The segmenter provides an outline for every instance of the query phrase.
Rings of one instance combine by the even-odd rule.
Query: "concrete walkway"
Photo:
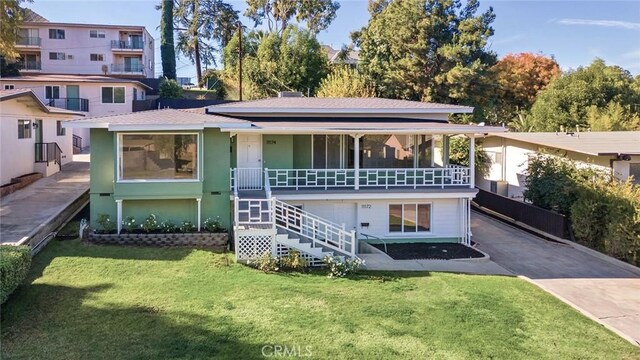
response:
[[[21,244],[28,240],[41,229],[50,223],[72,203],[89,189],[89,154],[74,155],[74,161],[64,165],[62,171],[49,177],[41,179],[28,186],[0,199],[0,244]]]
[[[527,279],[589,317],[597,321],[636,345],[640,344],[640,269],[619,265],[603,260],[602,255],[596,255],[577,249],[570,245],[547,241],[482,214],[472,212],[472,226],[473,238],[479,249],[489,254],[493,261],[510,271]]]

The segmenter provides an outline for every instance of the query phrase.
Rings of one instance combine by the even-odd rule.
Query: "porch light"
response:
[[[38,124],[37,122],[33,122],[32,125],[33,129],[37,129],[38,128]]]

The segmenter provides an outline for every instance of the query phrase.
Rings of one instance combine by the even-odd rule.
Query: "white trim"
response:
[[[362,200],[409,199],[447,199],[464,198],[471,199],[476,196],[477,191],[462,192],[456,191],[446,192],[430,192],[420,188],[420,190],[405,192],[369,192],[363,190],[348,192],[349,191],[333,192],[321,191],[313,193],[307,192],[300,190],[290,194],[285,194],[274,191],[272,194],[281,200],[303,201],[308,200]],[[234,199],[232,194],[231,199]]]
[[[119,234],[121,233],[122,225],[122,205],[123,201],[122,199],[118,199],[114,201],[116,201],[117,209],[117,220],[116,218],[117,224],[117,234]]]
[[[196,198],[197,204],[197,231],[200,232],[201,230],[201,198]]]
[[[386,204],[387,206],[387,221],[386,225],[387,232],[384,237],[405,237],[405,235],[428,235],[433,233],[433,202],[413,202],[404,202],[390,203]],[[402,229],[404,229],[404,209],[405,205],[416,205],[416,231],[412,232],[405,232],[404,230],[396,232],[391,232],[389,229],[390,225],[389,221],[390,213],[390,205],[401,205],[402,209],[401,219],[402,223]],[[425,231],[417,231],[418,225],[418,205],[429,205],[429,230]]]
[[[246,133],[255,132],[265,134],[283,134],[287,135],[302,134],[316,134],[320,135],[337,134],[343,134],[347,135],[352,133],[373,134],[387,134],[391,133],[401,135],[407,135],[418,134],[416,135],[429,134],[447,135],[454,134],[476,134],[499,133],[505,132],[507,130],[500,127],[482,127],[478,126],[474,129],[456,128],[455,124],[442,123],[443,127],[403,128],[380,128],[372,129],[364,127],[338,129],[330,128],[306,128],[286,127],[275,129],[268,129],[256,127],[233,128],[229,127],[221,131],[227,132]],[[470,127],[472,125],[464,125]]]
[[[138,132],[127,132],[125,133],[116,133],[116,183],[164,183],[196,183],[202,181],[202,165],[201,161],[203,144],[202,143],[202,138],[198,132],[146,132],[142,133]],[[197,179],[121,179],[122,172],[121,161],[120,147],[123,135],[196,135],[197,151],[196,155],[197,157]]]
[[[279,114],[318,114],[322,115],[331,114],[446,114],[469,113],[473,113],[473,107],[466,107],[462,106],[458,108],[441,107],[427,108],[327,108],[293,108],[271,107],[226,107],[218,105],[207,107],[208,112],[220,114],[256,114],[264,116],[276,116]]]
[[[100,99],[100,103],[103,104],[109,105],[114,104],[112,105],[119,104],[127,104],[127,93],[126,88],[128,88],[124,85],[119,85],[115,86],[100,86],[100,95],[99,93]],[[124,101],[123,103],[119,102],[115,102],[115,93],[112,89],[112,97],[113,95],[114,102],[108,103],[103,102],[102,93],[102,89],[108,87],[114,89],[118,87],[122,87],[124,90]]]
[[[143,126],[132,124],[124,124],[120,125],[108,125],[107,127],[109,131],[154,131],[171,130],[175,131],[184,130],[202,130],[204,129],[203,125],[198,124],[190,125],[178,125],[180,124],[172,125],[167,125],[160,127],[156,125],[141,125]]]

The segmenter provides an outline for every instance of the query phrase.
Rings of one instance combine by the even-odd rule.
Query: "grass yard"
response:
[[[245,266],[226,262],[224,255],[201,250],[93,246],[74,241],[54,241],[35,259],[28,285],[22,286],[2,308],[2,358],[67,359],[146,359],[261,358],[264,345],[280,345],[311,352],[313,358],[389,359],[394,358],[481,359],[639,359],[640,350],[532,285],[516,278],[435,273],[365,273],[354,279],[329,280],[323,273],[295,274],[264,274]],[[265,348],[268,356],[272,348]]]

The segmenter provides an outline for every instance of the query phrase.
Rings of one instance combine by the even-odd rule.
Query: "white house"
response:
[[[27,75],[14,77],[5,77],[0,79],[0,89],[8,90],[17,89],[31,89],[36,96],[47,106],[52,106],[76,112],[80,112],[89,117],[104,116],[128,113],[132,112],[134,101],[146,99],[146,92],[150,89],[147,85],[134,80],[101,76],[87,75]],[[76,141],[80,141],[83,147],[90,146],[89,130],[85,129],[74,129],[73,133],[77,136]]]
[[[640,183],[640,132],[630,131],[626,132],[587,132],[565,133],[503,133],[486,135],[483,140],[483,147],[492,160],[491,172],[485,177],[478,174],[476,182],[477,186],[485,190],[495,192],[508,197],[519,199],[523,198],[528,160],[531,155],[542,153],[557,154],[590,166],[612,171],[617,178],[624,180],[633,175],[635,183]]]
[[[26,74],[40,73],[45,74],[71,74],[115,76],[150,78],[154,77],[154,39],[143,26],[133,26],[67,23],[50,22],[29,10],[25,20],[18,30],[18,38],[16,46],[20,54],[21,73]]]
[[[44,176],[48,176],[59,171],[62,165],[73,160],[73,153],[72,132],[63,127],[62,123],[67,120],[83,117],[82,113],[46,106],[30,89],[17,89],[15,90],[0,90],[0,185],[8,184],[14,178],[35,172],[42,172]]]

